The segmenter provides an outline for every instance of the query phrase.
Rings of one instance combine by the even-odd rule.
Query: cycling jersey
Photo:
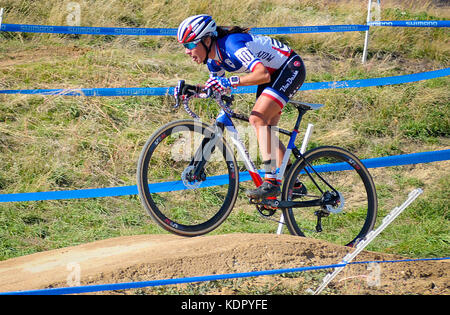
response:
[[[219,76],[223,76],[225,71],[232,72],[252,72],[254,68],[257,64],[262,63],[268,70],[272,74],[284,64],[290,55],[292,51],[287,45],[283,44],[277,40],[266,36],[261,36],[244,33],[234,33],[218,39],[216,43],[216,60],[209,59],[207,63],[210,72],[215,72]]]
[[[216,44],[216,58],[208,60],[207,65],[209,70],[213,76],[224,76],[226,72],[252,72],[256,66],[260,63],[264,65],[271,75],[271,82],[258,86],[257,97],[264,95],[274,100],[282,108],[286,105],[287,101],[294,95],[303,83],[305,78],[305,68],[303,62],[299,56],[286,45],[275,39],[265,36],[261,36],[244,33],[235,33],[217,39]]]

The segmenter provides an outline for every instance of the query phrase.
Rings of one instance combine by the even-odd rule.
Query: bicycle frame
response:
[[[241,140],[238,132],[232,120],[234,118],[244,121],[249,122],[249,118],[244,115],[235,113],[230,107],[234,97],[224,96],[218,93],[212,94],[221,108],[220,112],[212,126],[214,133],[212,137],[203,139],[201,146],[198,148],[189,166],[195,166],[195,170],[192,177],[193,180],[202,178],[204,166],[210,157],[218,141],[223,135],[224,130],[227,130],[231,137],[232,142],[239,154],[256,187],[259,187],[263,181],[248,152]],[[298,159],[302,159],[318,178],[324,182],[334,193],[334,195],[322,191],[319,186],[306,168],[305,171],[323,195],[321,198],[305,201],[281,201],[270,198],[263,200],[261,204],[275,208],[290,208],[320,206],[327,207],[335,201],[339,199],[339,192],[333,187],[305,160],[303,155],[294,143],[299,132],[298,130],[304,114],[311,109],[317,109],[324,105],[318,104],[312,104],[294,101],[289,102],[296,104],[299,112],[296,122],[292,131],[288,131],[277,127],[271,127],[276,131],[289,136],[289,141],[277,177],[278,180],[282,180],[287,167],[290,155],[293,154]],[[194,119],[200,119],[189,107],[189,96],[183,99],[185,111]],[[207,98],[211,95],[203,93],[195,96],[201,98]]]
[[[246,116],[232,112],[231,114],[222,109],[217,118],[215,125],[219,127],[220,130],[226,129],[230,135],[233,144],[236,148],[242,160],[254,183],[257,187],[261,185],[263,181],[259,173],[250,157],[246,148],[242,142],[233,122],[232,117],[247,122],[250,120]],[[301,122],[301,120],[306,110],[299,113],[295,126],[292,132],[276,127],[274,129],[286,135],[290,136],[288,144],[281,166],[277,175],[277,179],[281,181],[284,175],[291,153],[294,153],[296,157],[300,158],[301,156],[300,152],[295,145],[295,141],[298,133],[298,128]]]

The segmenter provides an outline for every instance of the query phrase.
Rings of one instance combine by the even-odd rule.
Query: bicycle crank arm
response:
[[[324,206],[324,204],[323,200],[319,199],[304,201],[287,201],[283,200],[283,201],[275,199],[266,199],[258,201],[254,200],[255,199],[250,199],[250,203],[259,205],[272,208],[298,208],[309,207]]]

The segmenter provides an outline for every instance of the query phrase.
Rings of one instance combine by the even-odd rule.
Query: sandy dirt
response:
[[[58,287],[67,287],[77,279],[74,273],[79,270],[80,285],[102,284],[175,278],[276,269],[335,264],[339,262],[351,249],[316,240],[286,235],[260,234],[229,234],[186,238],[170,235],[145,235],[121,237],[19,257],[0,262],[0,292]],[[325,294],[450,294],[449,262],[445,260],[378,264],[376,268],[367,264],[347,266],[329,286]],[[257,292],[258,287],[286,287],[289,294],[306,294],[306,287],[301,285],[307,281],[306,277],[297,273],[295,277],[268,276],[249,278],[231,288],[220,288],[207,294],[231,294],[242,293],[242,287],[246,287],[245,293]],[[405,258],[399,256],[363,251],[354,261],[390,260]],[[96,294],[136,294],[136,291],[103,291]],[[319,285],[325,273],[333,271],[329,269],[321,273],[314,285]]]

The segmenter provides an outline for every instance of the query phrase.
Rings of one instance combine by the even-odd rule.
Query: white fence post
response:
[[[392,222],[402,213],[404,209],[410,205],[419,195],[423,193],[423,189],[417,188],[409,193],[407,200],[399,207],[394,208],[383,220],[381,225],[377,229],[372,231],[362,240],[356,245],[356,249],[351,253],[347,254],[342,260],[339,264],[344,264],[344,266],[335,268],[334,272],[327,274],[324,278],[322,283],[319,287],[313,294],[319,294],[344,268],[348,264],[373,240]]]
[[[0,8],[0,32],[1,30],[2,20],[3,16],[4,8]]]
[[[362,63],[366,63],[365,62],[367,58],[367,53],[369,37],[369,33],[370,27],[369,28],[366,32],[365,30],[365,37],[363,53],[362,59]],[[368,6],[366,24],[368,24],[371,20],[371,12],[372,0],[368,0]]]
[[[369,37],[370,25],[368,30],[365,33],[365,39],[363,52],[362,63],[366,63],[365,62],[367,58],[367,54],[369,39]],[[375,18],[377,21],[381,20],[381,5],[380,0],[377,0],[377,2],[375,8]],[[366,22],[367,26],[372,19],[372,0],[368,0],[368,9]]]
[[[302,154],[306,151],[307,145],[307,144],[312,133],[313,127],[315,125],[311,124],[308,124],[306,132],[304,136],[304,137],[300,151]],[[284,218],[283,213],[281,213],[278,227],[277,232],[277,234],[282,234],[282,231],[284,223]]]

